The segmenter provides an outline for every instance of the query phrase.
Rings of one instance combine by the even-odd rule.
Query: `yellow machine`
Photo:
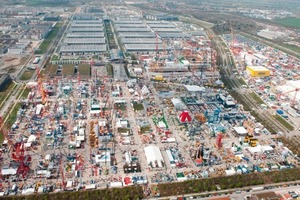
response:
[[[248,135],[248,134],[245,136],[244,143],[248,143],[251,147],[256,147],[258,142],[258,139],[257,138],[253,138],[253,135]]]

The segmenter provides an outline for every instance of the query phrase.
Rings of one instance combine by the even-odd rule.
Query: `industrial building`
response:
[[[106,50],[106,45],[64,45],[60,47],[60,52],[63,53],[76,53],[80,54],[91,53],[93,54],[105,52],[107,49]]]
[[[161,44],[162,42],[159,38],[158,40],[154,38],[122,38],[122,43],[125,44],[154,44],[158,43],[156,44]]]
[[[121,32],[117,34],[121,37],[119,38],[155,38],[156,36],[154,32]]]
[[[71,32],[73,33],[68,33],[66,34],[66,38],[104,38],[105,36],[104,37],[104,32]]]
[[[104,31],[103,27],[70,27],[69,32],[74,32],[72,33],[77,32],[102,32]]]
[[[105,44],[105,39],[103,38],[66,38],[65,40],[64,38],[64,43],[68,45],[73,45],[80,44],[84,45],[85,44],[92,44],[96,45],[101,44]]]
[[[99,19],[94,16],[82,15],[74,15],[68,30],[67,31],[64,39],[58,51],[62,54],[80,54],[78,55],[91,54],[102,53],[107,51],[105,36],[103,23],[103,19]]]
[[[1,92],[5,89],[7,85],[11,83],[12,80],[9,74],[0,74],[0,92]]]
[[[86,25],[90,26],[90,24],[98,25],[99,24],[103,24],[103,20],[99,19],[100,20],[74,20],[72,21],[72,25]]]
[[[255,77],[263,77],[270,76],[270,70],[262,66],[247,66],[246,69],[247,72],[250,76]]]
[[[157,44],[124,44],[124,46],[126,50],[126,51],[135,52],[146,52],[159,50],[159,51],[163,50],[163,45],[161,44],[155,45]]]

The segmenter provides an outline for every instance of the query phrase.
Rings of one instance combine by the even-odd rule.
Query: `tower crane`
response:
[[[280,100],[280,97],[290,93],[294,92],[294,94],[291,104],[291,106],[294,106],[295,104],[296,99],[298,91],[300,91],[300,88],[295,88],[295,89],[282,93],[277,95],[277,100]]]

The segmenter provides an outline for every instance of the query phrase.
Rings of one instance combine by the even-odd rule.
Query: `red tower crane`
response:
[[[282,93],[277,95],[277,100],[280,100],[280,97],[290,93],[295,92],[295,93],[292,100],[291,104],[292,106],[296,103],[295,102],[297,95],[298,91],[300,91],[300,88],[295,88],[295,89]]]
[[[31,163],[31,156],[29,155],[25,155],[25,150],[24,143],[22,142],[18,142],[14,144],[13,147],[12,157],[14,161],[16,161],[19,165],[17,171],[17,175],[21,175],[23,179],[24,178],[28,175],[27,174],[30,170],[28,164],[30,161]]]

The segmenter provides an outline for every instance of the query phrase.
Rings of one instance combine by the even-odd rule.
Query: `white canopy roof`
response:
[[[190,92],[204,92],[205,91],[205,87],[201,87],[196,85],[184,85],[186,89]]]
[[[147,161],[148,164],[157,162],[158,166],[161,167],[162,167],[161,161],[164,161],[160,150],[159,147],[151,145],[152,146],[148,146],[144,148],[145,154]]]
[[[4,175],[15,175],[17,173],[17,169],[12,168],[4,169],[2,167],[1,174]]]
[[[234,127],[233,129],[237,132],[238,135],[245,135],[249,132],[242,126],[238,127]]]

